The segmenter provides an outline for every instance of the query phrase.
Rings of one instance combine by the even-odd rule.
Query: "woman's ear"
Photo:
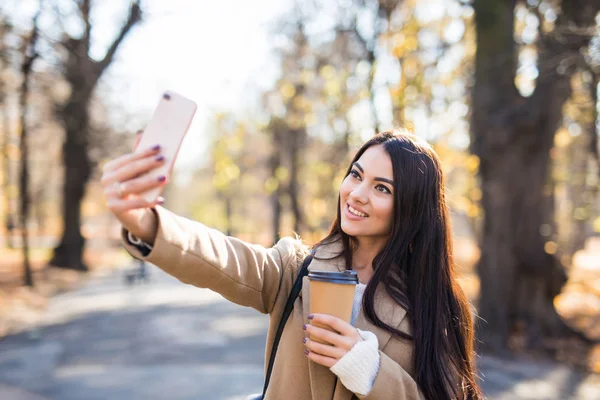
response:
[[[135,143],[133,147],[133,151],[135,151],[139,144],[141,140],[143,132],[143,130],[140,130],[136,132],[136,139]]]

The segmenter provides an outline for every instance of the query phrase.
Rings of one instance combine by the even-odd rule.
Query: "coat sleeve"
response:
[[[271,312],[283,280],[295,276],[286,269],[295,269],[297,264],[300,241],[289,237],[281,239],[274,247],[268,248],[258,245],[250,244],[233,237],[229,237],[214,229],[209,228],[202,224],[179,216],[161,207],[155,208],[158,219],[158,231],[152,250],[145,256],[126,239],[127,231],[122,231],[122,242],[126,249],[133,257],[150,262],[181,281],[198,287],[211,289],[234,303],[251,307],[263,313]]]
[[[405,370],[396,362],[383,352],[379,350],[380,360],[379,370],[371,388],[370,392],[365,395],[361,395],[357,394],[357,397],[362,400],[390,400],[394,399],[413,400],[426,400],[416,382],[409,373]]]

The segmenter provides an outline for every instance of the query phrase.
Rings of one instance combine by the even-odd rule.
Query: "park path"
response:
[[[124,284],[125,269],[91,277],[83,288],[55,297],[36,327],[28,331],[3,338],[0,342],[0,399],[5,400],[45,400],[193,399],[242,400],[250,393],[259,391],[262,384],[264,343],[268,318],[250,309],[233,305],[215,293],[183,284],[154,267],[150,267],[151,281],[130,286]],[[484,356],[478,365],[484,377],[483,388],[489,400],[547,399],[552,400],[600,400],[600,376],[582,374],[560,364],[525,361],[504,361]]]

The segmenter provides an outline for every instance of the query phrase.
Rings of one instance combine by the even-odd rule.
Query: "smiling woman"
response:
[[[431,147],[413,136],[399,132],[385,132],[372,137],[356,154],[340,187],[337,216],[327,237],[314,245],[308,259],[309,248],[296,238],[282,238],[272,249],[250,244],[174,214],[156,204],[145,204],[134,191],[117,192],[114,187],[160,186],[166,183],[148,180],[147,173],[155,168],[160,148],[125,155],[107,164],[102,179],[109,208],[123,224],[123,242],[131,255],[149,261],[186,283],[214,290],[233,302],[270,314],[266,359],[270,358],[281,316],[290,297],[294,306],[284,326],[265,399],[324,399],[482,399],[475,373],[473,345],[474,335],[470,307],[454,276],[449,219],[439,159]],[[312,273],[354,270],[358,276],[351,322],[329,315],[309,313],[310,292],[306,277],[302,279],[305,268]],[[291,296],[295,283],[302,284],[298,297]],[[139,238],[145,246],[135,246]]]
[[[347,268],[357,271],[360,281],[367,284],[362,300],[362,312],[375,326],[412,343],[412,370],[419,386],[426,398],[437,399],[477,399],[482,398],[476,379],[473,324],[469,303],[454,277],[450,221],[441,166],[438,156],[426,142],[406,133],[383,132],[365,143],[355,156],[340,187],[338,215],[328,236],[315,247],[341,242],[343,250],[338,255],[345,258]],[[410,324],[410,329],[398,329],[384,319],[379,298],[379,292],[381,285],[396,305],[405,310]]]

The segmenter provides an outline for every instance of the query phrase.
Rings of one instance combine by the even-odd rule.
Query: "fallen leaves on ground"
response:
[[[51,297],[57,294],[74,289],[89,276],[78,272],[59,268],[47,267],[47,261],[50,257],[51,249],[34,249],[31,253],[31,264],[33,273],[34,287],[23,286],[23,269],[21,251],[16,249],[13,250],[3,250],[0,262],[0,338],[8,334],[22,330],[36,323],[45,309]],[[114,268],[127,263],[131,261],[131,257],[121,248],[95,248],[86,250],[84,257],[90,268],[90,273]]]

